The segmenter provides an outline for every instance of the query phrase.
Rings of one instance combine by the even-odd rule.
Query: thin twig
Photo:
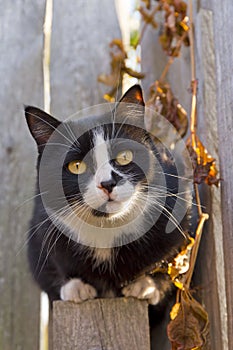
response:
[[[149,23],[150,22],[145,22],[143,26],[140,34],[139,37],[138,41],[136,46],[141,44],[141,42],[143,38],[145,31]],[[156,12],[159,11],[159,10],[161,6],[159,5],[157,5],[157,7],[156,5],[150,15],[150,18],[153,18]]]
[[[160,83],[163,83],[167,75],[171,65],[173,64],[174,60],[176,57],[176,53],[178,53],[184,40],[186,36],[186,32],[185,31],[177,42],[176,46],[173,53],[173,56],[171,56],[166,64],[160,77],[159,80]]]
[[[52,24],[53,4],[53,0],[47,0],[46,3],[45,17],[44,26],[44,40],[43,61],[43,66],[44,88],[44,108],[46,112],[50,113],[51,94],[50,89],[50,67],[51,45],[51,36]]]
[[[192,97],[190,125],[191,137],[192,146],[195,151],[196,149],[196,137],[197,117],[196,101],[197,99],[197,85],[196,74],[195,55],[194,32],[193,15],[193,11],[192,0],[189,0],[189,31],[190,49],[191,71],[191,79]]]
[[[43,60],[43,68],[44,90],[44,110],[50,114],[51,97],[50,78],[50,68],[51,46],[51,33],[52,29],[53,7],[53,0],[46,0],[45,16],[43,29],[44,35]],[[40,350],[48,350],[49,344],[49,308],[48,297],[43,291],[41,294],[41,299],[40,307],[41,311],[40,318]]]
[[[195,243],[192,249],[192,251],[190,261],[190,267],[186,275],[186,280],[184,284],[186,289],[188,290],[190,285],[194,269],[198,253],[202,235],[203,230],[205,221],[209,219],[209,215],[206,213],[202,213],[199,220],[198,226],[196,230]]]
[[[167,75],[171,65],[172,65],[174,61],[174,57],[170,57],[164,68],[162,73],[159,79],[159,83],[163,83]]]
[[[196,74],[195,57],[194,38],[193,21],[193,17],[192,0],[189,0],[189,11],[190,15],[189,19],[190,23],[189,35],[190,43],[191,67],[192,90],[191,114],[190,117],[190,129],[192,144],[193,149],[196,150],[196,143],[197,121],[197,83]],[[194,184],[194,187],[197,204],[199,217],[201,218],[202,214],[203,214],[202,211],[200,199],[199,192],[197,184]]]
[[[195,56],[194,37],[194,32],[193,15],[193,11],[192,0],[189,0],[188,6],[189,10],[189,31],[190,49],[191,68],[191,79],[193,82],[196,78],[196,73]]]
[[[197,121],[197,83],[196,76],[195,57],[194,38],[193,21],[193,17],[192,0],[189,0],[189,10],[190,16],[189,14],[190,26],[189,32],[190,44],[191,66],[192,92],[191,114],[190,119],[190,130],[191,134],[192,146],[195,151],[196,147],[196,143]],[[197,205],[199,218],[198,226],[197,226],[194,245],[192,249],[190,260],[190,267],[186,275],[185,282],[184,284],[186,289],[189,289],[190,284],[194,269],[196,261],[202,235],[204,224],[206,220],[208,220],[209,216],[207,213],[203,213],[200,198],[198,186],[197,184],[194,184],[194,188]]]
[[[198,185],[199,184],[194,183],[194,189],[195,195],[197,206],[198,214],[200,218],[202,214],[203,214],[202,209],[202,208],[199,192]]]

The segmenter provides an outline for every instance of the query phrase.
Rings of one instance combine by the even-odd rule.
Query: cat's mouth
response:
[[[126,210],[126,209],[128,206],[130,201],[129,199],[124,201],[119,201],[109,198],[107,202],[100,206],[99,208],[95,209],[92,210],[92,214],[95,216],[100,217],[105,217],[107,218],[116,216],[121,215],[123,215]]]

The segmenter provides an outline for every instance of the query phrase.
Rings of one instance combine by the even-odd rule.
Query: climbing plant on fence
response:
[[[157,1],[147,0],[141,0],[138,10],[141,15],[141,30],[137,33],[133,33],[131,45],[135,50],[142,42],[145,31],[149,25],[156,30],[160,27],[159,43],[167,56],[167,62],[158,80],[151,82],[148,100],[146,106],[165,117],[176,129],[182,138],[188,133],[186,144],[192,161],[193,169],[193,184],[195,201],[198,213],[195,234],[190,236],[190,242],[168,266],[166,273],[169,274],[177,290],[176,302],[172,308],[170,315],[171,320],[167,328],[167,334],[173,350],[204,349],[209,346],[209,322],[208,315],[203,306],[193,297],[190,286],[199,248],[205,221],[210,217],[202,208],[199,190],[199,185],[205,183],[210,186],[214,185],[218,187],[220,180],[215,160],[209,153],[199,138],[197,130],[197,97],[198,81],[196,76],[195,59],[195,51],[192,0],[188,4],[181,0],[161,0]],[[124,74],[140,79],[144,78],[146,74],[131,69],[126,65],[127,52],[121,39],[115,38],[110,42],[111,70],[110,74],[100,74],[98,80],[111,88],[104,96],[106,100],[113,101],[118,89],[122,84]],[[167,74],[174,61],[180,58],[182,45],[190,46],[191,68],[190,97],[191,112],[189,118],[187,113],[172,91],[172,87],[167,80]],[[162,13],[163,18],[162,29],[159,24],[156,15]]]

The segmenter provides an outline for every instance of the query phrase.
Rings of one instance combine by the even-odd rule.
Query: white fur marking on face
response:
[[[84,194],[84,199],[87,204],[93,209],[97,209],[107,202],[109,198],[107,194],[101,189],[99,187],[102,181],[107,181],[111,179],[111,173],[113,169],[112,168],[109,162],[109,154],[108,150],[107,143],[104,139],[103,133],[101,131],[94,133],[94,139],[93,158],[95,165],[95,174],[90,182],[87,187],[87,190]]]
[[[89,185],[89,190],[87,193],[86,198],[89,204],[91,201],[88,201],[89,197],[92,197],[92,207],[95,203],[94,208],[98,208],[97,202],[99,206],[106,202],[107,202],[106,209],[106,213],[114,213],[112,214],[122,213],[126,211],[129,204],[129,200],[134,192],[134,186],[128,181],[123,182],[123,184],[119,184],[113,188],[112,193],[108,196],[105,192],[97,188],[100,186],[101,182],[110,180],[112,176],[112,172],[118,172],[111,165],[109,162],[110,160],[108,145],[109,140],[105,140],[102,132],[100,131],[95,134],[94,149],[94,157],[96,165],[96,174],[94,179]],[[93,190],[97,193],[95,199],[90,195]],[[109,196],[112,202],[108,202]]]
[[[113,171],[117,173],[122,176],[118,171],[111,166],[108,145],[109,140],[105,140],[102,132],[99,131],[94,134],[94,140],[93,159],[96,167],[95,170],[95,175],[88,185],[86,193],[84,195],[85,202],[92,208],[97,209],[103,205],[103,204],[107,203],[106,208],[106,213],[117,213],[125,211],[129,200],[134,191],[134,187],[129,181],[125,181],[122,185],[118,184],[118,185],[114,187],[112,193],[108,195],[107,193],[100,188],[101,182],[110,180],[112,177],[112,173]],[[108,202],[110,197],[113,202]]]
[[[86,300],[94,299],[97,295],[95,288],[88,284],[84,283],[81,279],[75,278],[76,279],[72,279],[62,286],[60,292],[60,296],[63,301],[70,301],[78,303],[82,302]]]
[[[100,185],[102,181],[107,181],[111,179],[111,174],[113,169],[109,162],[110,160],[108,146],[107,144],[108,140],[105,140],[103,134],[100,132],[95,134],[95,138],[94,145],[95,143],[94,152],[94,157],[96,164],[96,182],[98,187]]]

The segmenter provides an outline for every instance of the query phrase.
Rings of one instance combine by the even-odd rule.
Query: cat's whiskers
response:
[[[65,226],[69,228],[71,230],[70,235],[72,238],[74,233],[75,234],[78,241],[80,240],[80,234],[82,227],[88,219],[89,216],[91,212],[90,208],[84,204],[83,203],[81,207],[79,203],[72,204],[72,208],[69,212],[67,216],[67,214],[62,216],[62,220],[63,220]],[[74,231],[70,228],[73,228],[75,232],[71,232]],[[80,219],[81,221],[81,226],[80,223]]]
[[[77,143],[77,137],[74,133],[69,123],[70,122],[67,122],[63,124],[66,130],[71,137],[73,141],[73,143]]]
[[[158,205],[156,206],[161,209],[161,214],[163,211],[163,215],[171,221],[174,225],[185,238],[186,238],[187,235],[186,234],[183,230],[180,224],[174,215],[165,207],[164,203],[160,203],[158,199],[155,194],[155,196],[153,199],[153,204],[152,201],[152,194],[150,193],[149,199],[152,205],[147,206],[149,211],[155,210],[153,208],[154,205]],[[142,200],[148,201],[146,200],[148,200],[144,193],[142,191],[141,196]],[[139,195],[140,197],[140,193],[139,191]]]
[[[52,221],[50,222],[54,223],[54,219],[58,212],[60,212],[64,210],[64,208],[61,208],[55,212],[54,213],[49,215],[46,219],[31,227],[25,234],[26,235],[28,235],[29,232],[33,232],[30,235],[25,241],[23,245],[17,253],[18,255],[22,250],[29,242],[33,237],[39,230],[47,221]]]
[[[190,176],[190,178],[182,176],[169,173],[167,173],[163,171],[158,171],[154,169],[153,172],[155,176],[157,174],[162,175],[160,174],[176,178],[182,180],[183,180],[183,183],[187,183],[185,182],[184,181],[184,180],[188,181],[186,182],[191,184],[193,181],[193,180]],[[133,175],[135,174],[130,174],[133,179],[134,176],[138,176],[137,174]]]
[[[120,126],[117,132],[114,137],[112,137],[113,140],[117,139],[119,134],[124,126],[127,125],[127,120],[131,118],[129,117],[133,117],[134,123],[139,116],[140,120],[139,118],[139,124],[142,117],[142,110],[137,108],[135,108],[135,105],[126,103],[123,102],[127,109],[126,113],[126,117],[122,120],[124,121],[120,121]],[[137,126],[137,123],[136,124]]]
[[[112,140],[114,138],[115,128],[116,111],[117,111],[118,102],[116,102],[115,102],[113,111],[111,112],[113,117],[112,124],[113,125],[112,130],[112,138],[111,136]],[[121,66],[120,61],[119,63],[119,67],[118,71],[117,84],[116,92],[115,101],[117,100],[117,97],[119,92],[120,82]]]
[[[173,192],[168,191],[167,187],[164,187],[164,191],[163,191],[156,187],[158,186],[154,186],[153,192],[154,193],[150,195],[154,195],[157,198],[161,198],[172,197],[176,198],[190,205],[190,206],[192,205],[196,206],[196,203],[181,196],[181,195],[190,194],[190,191],[184,191],[176,193],[171,193]],[[148,186],[144,188],[147,189],[148,189]],[[151,185],[150,188],[153,188]],[[167,189],[167,193],[166,191]]]
[[[51,247],[50,246],[50,249],[48,245],[47,252],[47,253],[42,264],[38,273],[38,277],[39,276],[48,260],[49,256],[54,248],[56,246],[57,242],[63,234],[64,231],[63,231],[61,227],[59,230],[59,234],[56,238]],[[48,236],[51,236],[52,231],[50,231],[49,233],[48,231]],[[37,270],[39,266],[39,262],[38,265],[36,269]],[[50,241],[51,243],[52,239],[52,237]],[[41,254],[40,256],[39,260],[41,258]],[[56,234],[56,232],[53,233]]]
[[[164,185],[149,183],[149,185],[146,181],[146,183],[141,182],[140,185],[140,186],[143,190],[147,190],[153,189],[153,193],[155,193],[156,190],[156,195],[157,197],[157,193],[162,199],[163,195],[165,197],[176,197],[181,200],[185,202],[190,205],[196,205],[196,203],[181,196],[186,194],[191,196],[191,189],[185,191],[181,191],[176,193],[174,193],[168,190],[168,186],[162,186]],[[132,180],[137,179],[138,175],[139,174],[130,174],[129,173],[130,177],[128,175],[128,180]],[[174,176],[184,180],[189,180],[186,178],[181,178],[183,177]],[[164,173],[167,175],[171,175],[172,177],[172,174]]]
[[[126,123],[126,122],[129,118],[128,114],[121,123],[120,126],[115,135],[112,139],[113,141],[117,139],[119,134],[123,127]]]
[[[17,251],[16,255],[20,254],[21,252],[33,237],[44,224],[48,221],[50,221],[50,217],[48,216],[46,219],[31,227],[30,228],[30,229],[25,232],[24,236],[27,236],[27,238],[20,249]],[[28,237],[29,232],[33,232],[32,231],[34,232]]]
[[[48,258],[51,252],[56,246],[56,244],[60,238],[63,234],[67,235],[66,230],[63,223],[61,221],[61,215],[65,214],[69,211],[69,215],[73,214],[70,210],[71,209],[69,205],[68,205],[64,208],[62,208],[55,212],[49,217],[51,220],[51,224],[46,231],[44,235],[44,236],[40,253],[39,258],[37,264],[36,270],[38,269],[43,252],[44,248],[45,247],[48,240],[50,237],[50,241],[48,243],[47,249],[47,253],[39,272],[39,275],[43,269]],[[59,234],[56,238],[51,247],[50,247],[54,234],[56,234],[57,230],[56,231],[57,227],[59,230]],[[70,235],[69,239],[73,237]]]
[[[71,149],[75,151],[77,150],[74,146],[74,145],[69,146],[71,145],[62,144],[64,143],[52,142],[48,141],[48,142],[43,145],[47,147],[50,146],[61,146],[68,149],[70,151]],[[65,155],[67,153],[66,151]],[[64,154],[63,155],[64,157]]]
[[[187,203],[190,206],[197,206],[197,204],[193,201],[188,199],[181,196],[179,195],[186,195],[186,194],[191,197],[192,197],[191,192],[191,190],[184,191],[180,192],[174,193],[168,190],[167,186],[158,185],[154,186],[154,187],[157,192],[159,196],[163,194],[164,197],[176,197],[182,201]],[[202,206],[203,210],[205,207],[206,206]],[[152,185],[151,188],[153,187]],[[161,187],[161,191],[160,189]]]
[[[163,171],[161,172],[155,170],[155,172],[153,173],[158,174],[163,174],[167,176],[173,177],[181,180],[185,180],[190,183],[194,182],[193,181],[192,177],[190,175],[190,178],[178,175],[167,173]]]
[[[35,270],[38,274],[38,277],[42,271],[44,266],[48,259],[49,255],[49,248],[53,238],[57,233],[56,228],[58,228],[51,223],[45,233],[46,233],[43,238],[41,247],[40,252]],[[42,257],[44,252],[43,252],[46,246],[47,242],[48,242],[47,248],[47,252],[41,266],[40,265]]]
[[[29,202],[35,199],[40,196],[44,196],[43,195],[48,193],[48,191],[44,191],[44,192],[39,193],[35,195],[32,195],[34,196],[28,198],[22,202],[13,209],[18,210],[23,206]]]
[[[80,219],[85,218],[86,214],[89,214],[87,213],[91,212],[91,208],[87,205],[81,201],[81,198],[78,202],[77,200],[76,202],[71,204],[69,216],[74,215],[76,217],[78,216]],[[65,218],[68,219],[68,217]]]

